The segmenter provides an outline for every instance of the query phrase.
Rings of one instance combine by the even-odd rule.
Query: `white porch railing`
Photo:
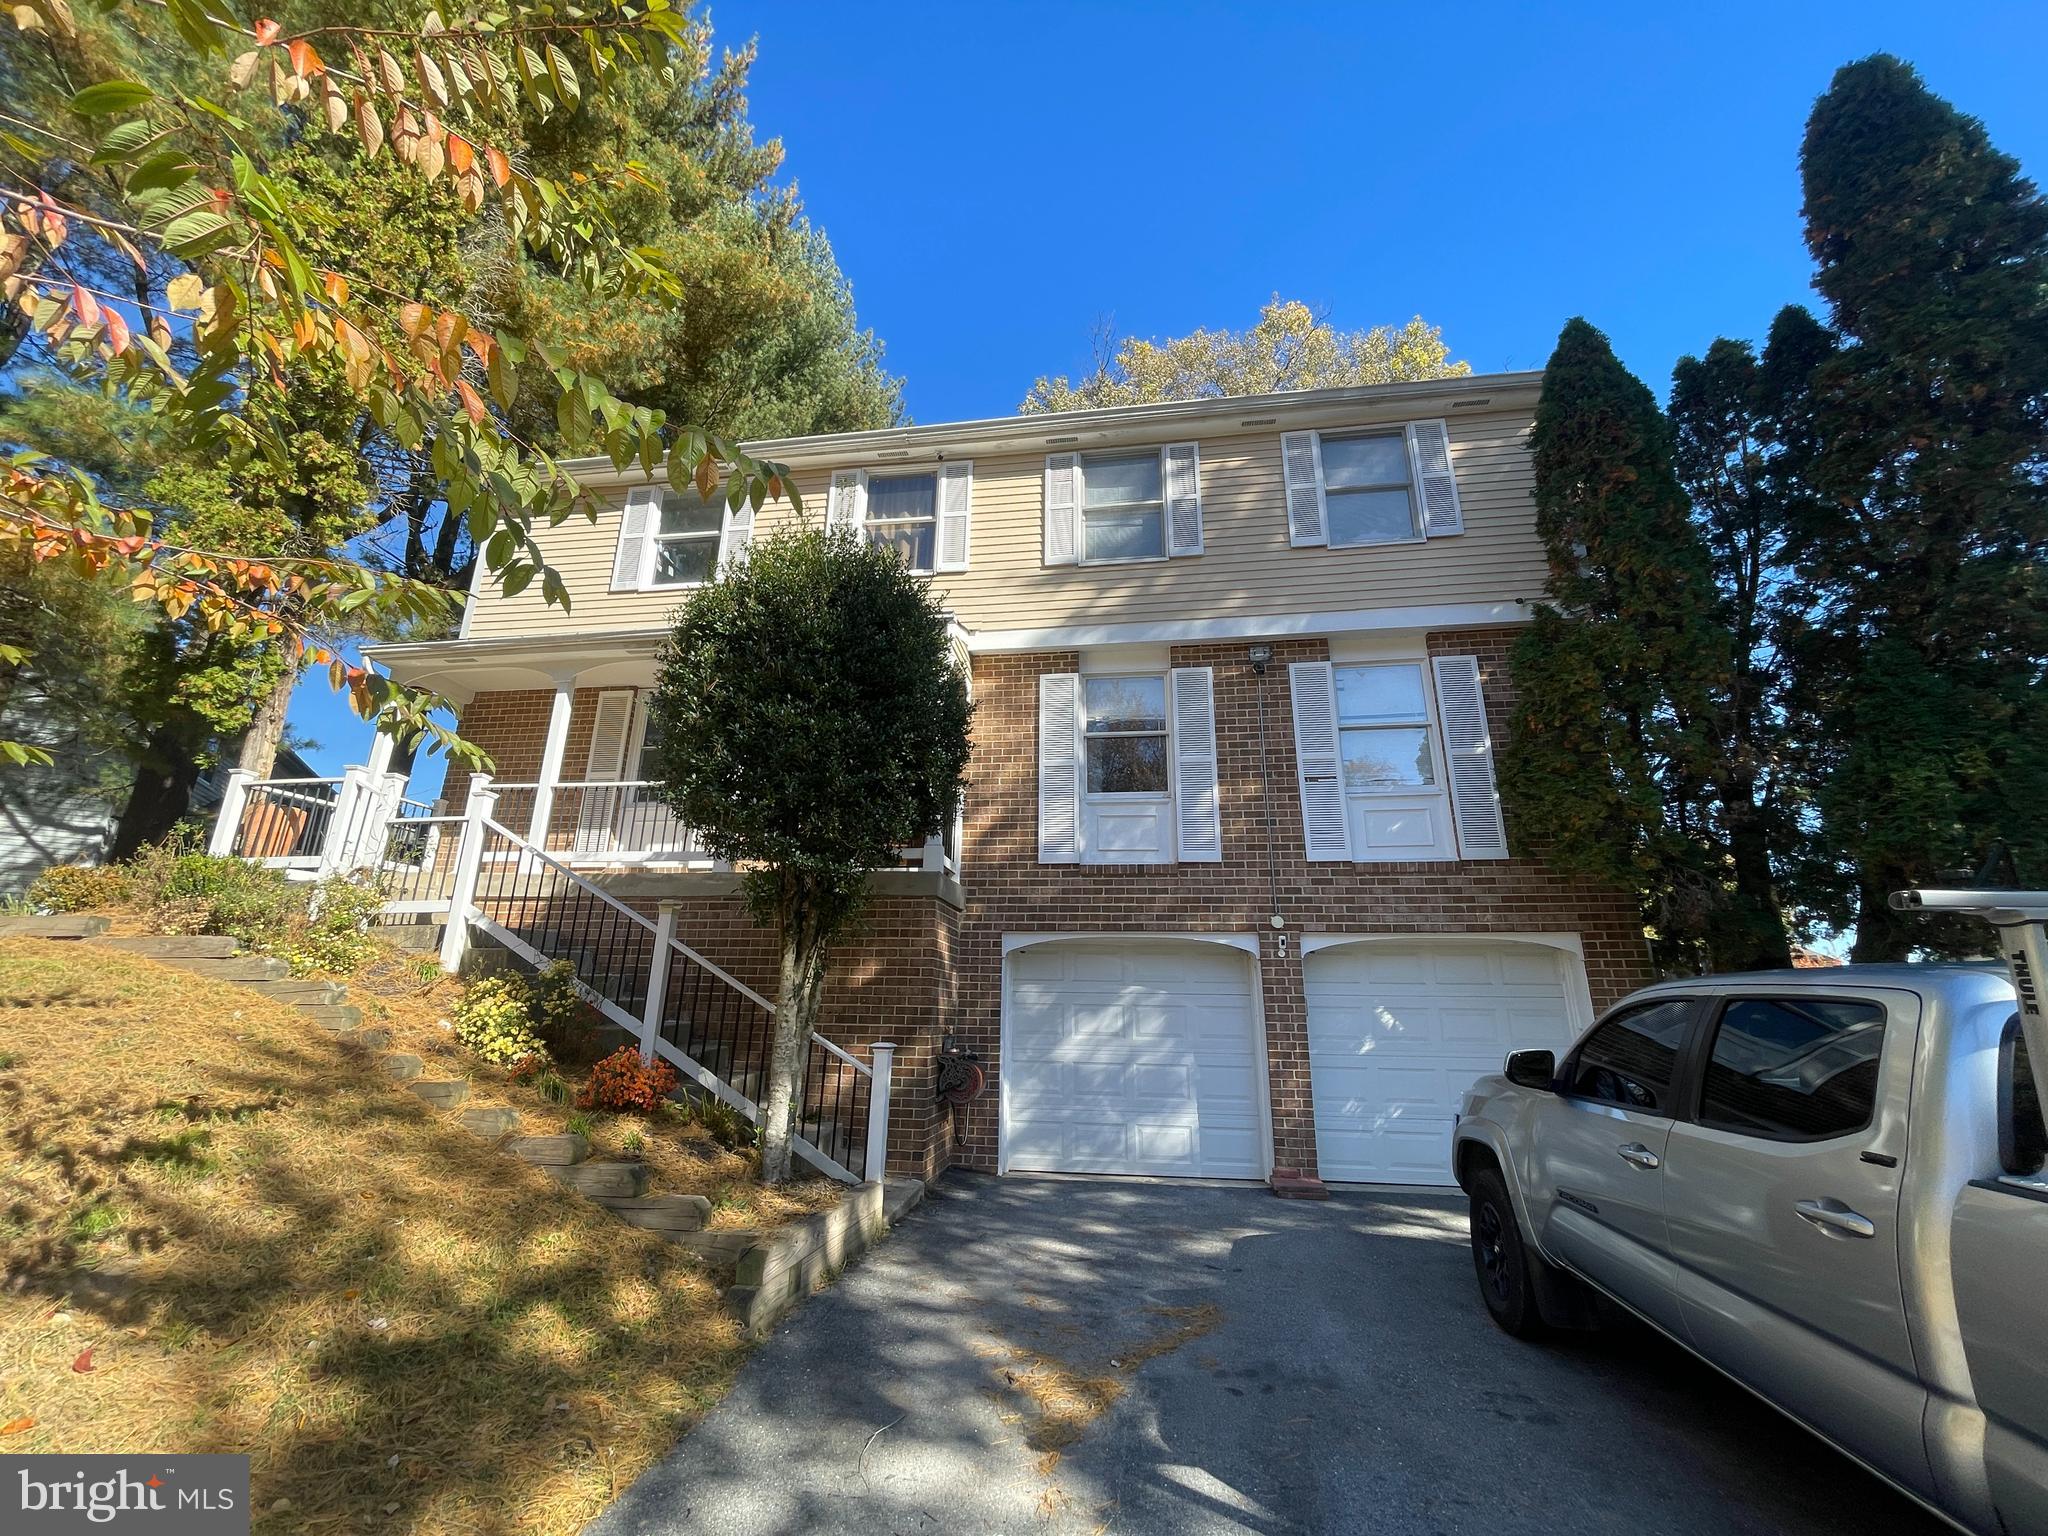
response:
[[[499,820],[498,788],[487,775],[474,775],[462,815],[433,814],[435,807],[403,797],[403,776],[352,768],[339,780],[259,781],[239,770],[230,773],[210,851],[261,860],[305,876],[351,874],[378,881],[385,914],[443,916],[441,967],[459,972],[478,932],[536,966],[566,960],[582,993],[609,1021],[636,1036],[644,1059],[666,1059],[693,1082],[759,1123],[773,1034],[774,1004],[677,938],[677,903],[664,901],[654,921],[614,898],[570,867],[569,857],[535,845]],[[822,1172],[849,1182],[881,1178],[886,1165],[893,1043],[871,1044],[869,1062],[813,1033],[802,1064],[796,1114],[796,1150]],[[626,800],[615,792],[601,817],[571,819],[572,826],[635,831],[646,825],[610,815]],[[643,787],[612,783],[609,793]]]
[[[496,784],[500,823],[521,831],[525,841],[577,867],[609,867],[649,865],[713,868],[713,859],[659,797],[652,780]]]

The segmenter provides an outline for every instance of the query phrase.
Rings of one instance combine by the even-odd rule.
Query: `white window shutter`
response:
[[[1504,823],[1495,779],[1491,739],[1485,714],[1477,659],[1470,656],[1441,656],[1434,659],[1433,666],[1438,712],[1444,739],[1459,856],[1468,859],[1494,859],[1508,857]]]
[[[1042,564],[1059,565],[1077,563],[1079,558],[1081,480],[1078,454],[1048,454],[1045,463]]]
[[[1306,852],[1309,861],[1346,861],[1352,857],[1337,722],[1332,665],[1327,661],[1292,663],[1289,669],[1298,782],[1300,790]]]
[[[1076,674],[1042,674],[1040,680],[1038,739],[1038,862],[1048,864],[1078,863],[1080,856],[1080,807],[1083,767],[1081,735],[1081,680]]]
[[[937,472],[936,505],[937,515],[935,571],[962,571],[968,568],[971,524],[972,461],[941,464]]]
[[[1310,432],[1284,434],[1281,439],[1286,502],[1291,546],[1326,545],[1328,541],[1325,499],[1321,470],[1318,433]]]
[[[1163,450],[1168,548],[1169,556],[1200,555],[1203,551],[1203,530],[1200,497],[1200,473],[1198,444],[1168,444]]]
[[[1172,726],[1175,760],[1175,805],[1178,858],[1181,862],[1220,862],[1222,857],[1219,783],[1214,714],[1213,668],[1174,668],[1171,673]]]
[[[827,529],[845,528],[858,534],[864,523],[866,507],[866,472],[862,470],[840,470],[833,473],[830,486],[827,516]]]
[[[1426,537],[1434,537],[1463,533],[1461,507],[1450,459],[1446,424],[1440,420],[1411,423],[1406,428],[1416,495]]]
[[[638,486],[629,491],[624,506],[611,583],[611,590],[637,590],[642,586],[648,545],[655,525],[661,490],[654,486]]]
[[[584,776],[586,783],[610,783],[622,777],[635,695],[631,689],[601,692],[597,701]],[[583,788],[567,792],[577,797],[574,848],[579,852],[601,852],[616,845],[617,790]]]
[[[717,571],[746,567],[756,513],[750,500],[743,500],[737,508],[728,507],[724,518]]]

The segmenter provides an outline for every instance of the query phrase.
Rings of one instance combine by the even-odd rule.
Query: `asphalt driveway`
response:
[[[1475,1294],[1460,1198],[1344,1195],[1322,1204],[1287,1202],[1247,1187],[954,1175],[831,1291],[809,1300],[749,1362],[729,1397],[590,1529],[597,1536],[637,1533],[1233,1532],[1624,1533],[1921,1533],[1939,1528],[1880,1483],[1658,1338],[1635,1328],[1533,1347],[1506,1339],[1488,1321]]]

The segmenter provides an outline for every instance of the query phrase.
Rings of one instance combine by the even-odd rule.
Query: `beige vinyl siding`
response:
[[[969,631],[1524,600],[1540,597],[1545,574],[1542,549],[1534,531],[1527,411],[1450,415],[1450,449],[1463,509],[1465,533],[1416,543],[1344,549],[1289,546],[1278,426],[1199,438],[1205,554],[1114,566],[1042,566],[1043,454],[974,457],[970,569],[933,578],[949,605]],[[686,592],[610,592],[623,497],[618,491],[594,525],[577,518],[539,535],[543,551],[568,584],[571,612],[546,607],[534,586],[510,601],[486,589],[474,601],[469,638],[643,629],[661,625]],[[808,519],[822,523],[830,474],[822,468],[795,475]],[[786,501],[764,508],[755,536],[764,536],[792,515]],[[927,458],[841,466],[912,470],[932,467]]]

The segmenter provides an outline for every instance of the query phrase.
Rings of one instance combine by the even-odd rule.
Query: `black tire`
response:
[[[1499,1171],[1485,1167],[1473,1174],[1469,1187],[1471,1249],[1481,1296],[1493,1321],[1508,1335],[1524,1340],[1538,1336],[1545,1330],[1536,1303],[1528,1256],[1511,1199]]]

